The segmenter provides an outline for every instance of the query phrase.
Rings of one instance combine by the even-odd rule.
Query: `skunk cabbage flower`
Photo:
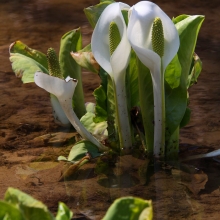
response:
[[[100,151],[104,151],[108,148],[104,146],[87,131],[78,118],[73,110],[72,105],[72,97],[74,93],[76,85],[77,85],[77,80],[72,78],[68,77],[64,80],[56,77],[50,76],[44,73],[40,72],[36,72],[34,78],[35,83],[40,87],[44,89],[48,92],[56,96],[61,106],[67,117],[76,130],[83,138],[88,140],[90,141],[98,147]]]
[[[155,66],[161,66],[161,59],[162,61],[162,72],[164,72],[167,66],[176,54],[179,48],[179,36],[175,26],[170,18],[155,4],[151,2],[147,1],[142,1],[133,6],[130,10],[130,16],[128,26],[128,37],[129,41],[142,63],[146,65],[152,72]],[[152,41],[153,36],[152,35],[152,28],[155,18],[160,18],[163,27],[164,47],[163,56],[161,57],[153,50]]]
[[[174,24],[168,16],[155,4],[151,2],[147,1],[143,1],[138,3],[131,8],[129,12],[129,19],[128,28],[127,32],[129,41],[136,54],[142,63],[147,67],[148,67],[151,73],[153,86],[154,98],[154,153],[157,157],[160,153],[164,155],[165,135],[165,118],[164,83],[164,73],[167,66],[176,54],[179,48],[179,36]]]
[[[121,147],[126,149],[132,146],[128,109],[127,111],[127,107],[126,94],[125,79],[126,67],[128,66],[131,48],[127,38],[127,33],[126,26],[121,10],[129,10],[130,6],[126,4],[118,2],[120,3],[113,3],[106,7],[99,19],[97,23],[92,36],[91,45],[92,51],[96,60],[99,64],[110,76],[113,82],[115,89],[116,106],[117,124],[118,128]]]

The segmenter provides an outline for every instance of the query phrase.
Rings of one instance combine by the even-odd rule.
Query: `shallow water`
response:
[[[129,195],[138,196],[147,199],[152,199],[154,208],[154,219],[220,219],[219,189],[220,183],[219,171],[220,167],[219,161],[212,158],[174,164],[170,162],[166,164],[160,164],[157,169],[152,168],[146,161],[128,156],[121,157],[110,175],[98,175],[94,173],[95,160],[82,168],[74,180],[58,182],[63,165],[56,162],[57,156],[66,152],[70,147],[67,140],[73,135],[73,131],[65,131],[54,124],[48,95],[33,84],[23,85],[20,80],[15,78],[8,60],[8,45],[19,39],[30,47],[41,51],[45,53],[48,47],[53,47],[59,52],[59,40],[65,32],[81,26],[84,46],[89,43],[92,31],[82,11],[86,7],[99,1],[54,0],[14,1],[0,1],[0,91],[0,154],[2,158],[0,164],[0,198],[2,198],[8,186],[12,186],[20,189],[32,195],[46,204],[52,212],[56,212],[58,201],[63,201],[75,212],[74,219],[101,219],[107,209],[116,198]],[[177,2],[160,0],[155,1],[170,17],[182,14],[204,14],[206,18],[199,35],[196,51],[203,61],[203,71],[197,84],[190,89],[192,116],[191,123],[181,130],[180,145],[180,158],[194,154],[205,153],[220,147],[220,84],[219,63],[220,53],[219,42],[220,38],[219,23],[219,11],[220,7],[218,1],[205,2],[200,0],[188,2],[182,0]],[[85,96],[87,101],[94,100],[91,94],[93,89],[99,85],[99,77],[84,71],[83,76]],[[35,138],[41,135],[55,132],[61,134],[63,141],[56,143],[50,141],[46,143]],[[131,5],[137,1],[125,1]]]

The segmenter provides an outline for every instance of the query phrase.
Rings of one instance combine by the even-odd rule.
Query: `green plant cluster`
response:
[[[52,213],[48,209],[46,205],[27,194],[17,189],[13,188],[8,188],[5,194],[4,200],[0,200],[0,220],[53,220],[70,220],[73,216],[73,214],[65,204],[59,201],[58,210],[55,218]],[[152,205],[151,201],[144,200],[139,198],[131,197],[123,197],[118,199],[111,205],[103,219],[104,220],[137,220],[135,219],[144,220],[152,220],[153,216],[153,212]]]

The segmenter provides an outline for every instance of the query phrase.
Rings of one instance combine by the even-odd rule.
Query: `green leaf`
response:
[[[179,125],[185,113],[185,112],[187,105],[187,90],[184,79],[183,75],[181,76],[180,85],[176,88],[172,89],[165,80],[165,99],[166,119],[166,139],[169,139],[169,135],[172,135],[173,133]]]
[[[10,55],[13,53],[18,53],[30,58],[34,60],[38,63],[42,65],[44,68],[48,69],[48,67],[47,58],[45,54],[41,52],[31,48],[26,45],[20,41],[15,41],[15,42],[11,44],[9,49]]]
[[[64,203],[60,202],[59,201],[58,211],[56,216],[56,220],[70,220],[72,218],[73,214],[73,212],[69,210],[69,209]]]
[[[185,126],[189,123],[191,115],[191,109],[187,107],[184,115],[180,123],[180,128]]]
[[[25,219],[36,219],[53,220],[54,218],[46,206],[41,202],[35,199],[29,195],[17,189],[12,188],[8,188],[8,190],[6,191],[4,200],[9,203],[10,203],[15,206],[19,207],[19,208],[25,217]]]
[[[199,30],[204,19],[204,16],[199,15],[191,16],[181,15],[183,16],[173,19],[177,22],[175,25],[179,34],[180,40],[180,47],[178,53],[178,58],[181,65],[182,70],[181,74],[180,83],[178,87],[172,89],[169,84],[165,80],[165,92],[166,114],[166,142],[170,143],[169,139],[173,136],[177,137],[177,135],[173,135],[179,126],[186,112],[187,102],[187,86],[191,63],[193,56],[195,48],[197,38]]]
[[[175,24],[183,20],[188,17],[189,17],[189,15],[183,14],[178,16],[177,17],[172,19],[173,23]]]
[[[48,70],[43,66],[39,63],[37,62],[33,59],[22,54],[18,53],[11,53],[10,58],[9,58],[12,63],[12,68],[15,73],[16,76],[22,79],[23,83],[27,83],[34,82],[34,75],[36,71],[40,71],[46,73],[48,73]]]
[[[93,159],[94,158],[100,156],[101,154],[96,146],[90,142],[86,140],[84,140],[75,144],[72,148],[70,152],[68,157],[68,161],[76,162],[77,161],[81,159],[89,152]]]
[[[150,72],[148,68],[138,59],[137,58],[138,64],[137,62],[138,66],[139,73],[138,77],[139,89],[140,103],[142,118],[143,123],[145,132],[145,137],[146,141],[147,151],[149,155],[153,154],[154,144],[154,104],[153,91],[152,80]]]
[[[135,53],[132,49],[130,57],[130,61],[126,71],[126,82],[127,96],[127,100],[129,108],[129,112],[133,107],[141,105],[140,104],[139,95],[138,78],[138,73],[137,58]]]
[[[96,123],[104,121],[107,121],[107,101],[106,92],[101,84],[97,89],[94,90],[93,94],[96,100],[95,112],[95,116],[93,120]]]
[[[115,104],[116,102],[114,89],[114,85],[110,76],[108,74],[107,95],[107,114],[108,116],[107,121],[108,127],[107,125],[108,133],[108,140],[112,148],[113,148],[116,150],[120,149],[119,142],[119,138],[118,129],[116,123],[116,108]]]
[[[165,79],[166,81],[172,89],[176,88],[178,87],[180,83],[181,71],[181,66],[178,59],[178,55],[177,54],[169,64],[166,69],[165,74]]]
[[[4,201],[0,201],[0,219],[3,220],[25,220],[24,216],[22,214],[19,209],[15,206]]]
[[[152,220],[153,218],[153,210],[151,201],[144,200],[140,198],[130,197],[121,197],[123,198],[116,199],[112,205],[111,205],[103,219],[104,220],[125,220],[123,219],[135,220],[139,219],[140,220]]]
[[[100,2],[107,2],[105,1],[109,2],[113,2],[112,3],[116,1],[113,0],[100,0]]]
[[[193,58],[192,64],[192,68],[188,77],[187,88],[188,88],[193,85],[197,83],[197,80],[202,70],[202,63],[200,59],[196,53],[194,53]]]
[[[95,114],[90,112],[87,112],[80,120],[86,129],[96,137],[97,139],[102,141],[102,140],[106,139],[108,135],[107,128],[107,121],[103,121],[95,123],[94,120]]]
[[[63,74],[64,79],[68,76],[69,76],[74,79],[78,79],[78,83],[73,96],[73,104],[74,110],[77,116],[80,118],[84,115],[86,111],[85,109],[84,100],[84,96],[82,82],[81,72],[81,68],[75,61],[72,57],[70,53],[70,52],[74,52],[79,51],[82,47],[82,41],[80,28],[68,32],[68,33],[62,36],[60,44],[60,49],[59,58],[61,71]]]
[[[95,114],[95,105],[96,107],[95,103],[90,102],[86,102],[88,103],[85,103],[86,108],[86,112],[90,112]]]
[[[91,43],[90,43],[87,45],[82,49],[77,52],[91,52]]]
[[[171,134],[167,134],[166,132],[166,152],[165,151],[166,160],[170,161],[174,161],[180,159],[178,158],[179,150],[179,126],[178,126],[175,131]],[[165,131],[167,132],[169,131]]]
[[[204,16],[200,15],[195,15],[193,16],[189,16],[175,24],[176,27],[178,31],[180,39],[180,47],[178,52],[178,56],[180,63],[182,67],[182,73],[184,76],[185,84],[187,84],[188,76],[191,64],[191,62],[195,48],[198,35],[201,26],[203,21],[204,21]]]
[[[110,0],[111,1],[102,1],[98,4],[97,5],[88,7],[84,9],[84,12],[88,20],[92,27],[93,28],[94,28],[100,16],[104,10],[109,4],[113,3],[114,2]]]

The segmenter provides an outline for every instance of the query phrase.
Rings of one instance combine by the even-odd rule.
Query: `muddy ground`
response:
[[[202,159],[188,162],[181,166],[181,171],[169,165],[164,165],[154,172],[149,168],[148,175],[137,175],[139,169],[147,166],[147,162],[127,156],[122,157],[116,167],[114,176],[97,175],[94,171],[95,160],[81,168],[74,180],[58,182],[64,164],[56,162],[59,155],[67,155],[71,147],[70,140],[74,139],[76,134],[73,130],[60,128],[54,122],[48,94],[34,84],[22,84],[21,80],[15,77],[8,59],[8,46],[16,40],[21,40],[29,46],[45,53],[48,47],[53,47],[59,52],[59,39],[66,32],[79,26],[82,28],[84,46],[89,43],[92,31],[82,11],[85,7],[98,3],[98,1],[73,1],[69,0],[57,1],[45,1],[41,0],[27,1],[1,1],[0,2],[0,18],[1,22],[0,33],[0,154],[0,199],[2,199],[6,190],[9,186],[18,188],[44,202],[54,214],[57,209],[58,201],[64,201],[74,212],[74,219],[101,219],[109,206],[118,197],[128,195],[138,196],[147,199],[152,199],[154,207],[154,219],[204,219],[215,220],[220,219],[220,206],[219,202],[220,194],[220,163],[218,159]],[[190,106],[192,110],[192,117],[190,123],[181,130],[180,143],[180,154],[182,158],[189,155],[208,152],[214,149],[219,149],[220,143],[220,76],[219,72],[220,62],[220,49],[219,42],[220,38],[219,19],[220,4],[217,0],[207,1],[196,0],[192,1],[167,1],[159,0],[155,2],[171,17],[181,14],[203,14],[206,18],[200,32],[196,52],[203,61],[203,70],[198,82],[190,90]],[[83,82],[86,101],[94,101],[92,94],[93,89],[99,85],[99,77],[83,70]],[[131,5],[138,1],[124,1]],[[43,135],[47,135],[46,138],[38,138]]]

